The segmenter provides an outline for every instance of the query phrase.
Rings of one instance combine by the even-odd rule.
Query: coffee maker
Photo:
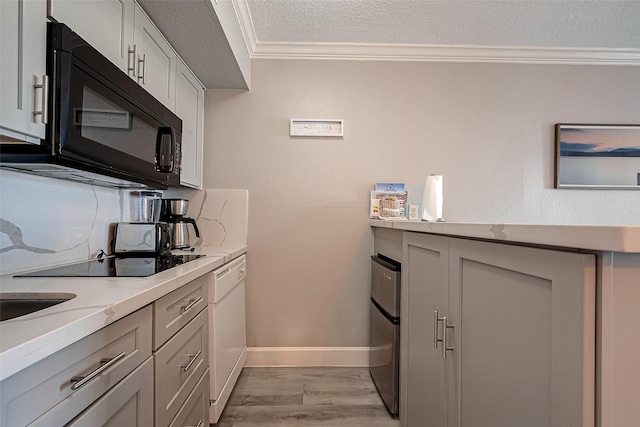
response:
[[[172,249],[182,249],[189,248],[191,244],[188,224],[192,224],[196,239],[200,237],[200,234],[195,219],[184,216],[186,214],[188,206],[188,200],[182,199],[163,199],[160,217],[161,221],[168,223],[170,233],[172,237]]]

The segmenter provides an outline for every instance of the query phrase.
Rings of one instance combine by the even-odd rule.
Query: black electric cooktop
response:
[[[13,277],[146,277],[169,269],[204,256],[205,255],[165,255],[148,257],[140,256],[112,256],[80,263],[36,271],[16,275]]]

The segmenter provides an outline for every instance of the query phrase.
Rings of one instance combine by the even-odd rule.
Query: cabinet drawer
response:
[[[209,371],[207,370],[198,383],[174,419],[169,425],[169,427],[200,426],[209,426]]]
[[[23,426],[33,422],[34,426],[64,425],[86,408],[138,366],[151,355],[151,344],[152,316],[151,305],[140,310],[92,334],[8,378],[0,383],[0,426]],[[84,382],[71,381],[76,377],[94,378]],[[96,369],[107,368],[98,373]]]
[[[105,426],[122,427],[151,426],[153,422],[153,357],[149,359],[119,383],[70,423],[66,427],[92,427]]]
[[[157,351],[155,355],[155,375],[156,381],[155,406],[156,426],[166,426],[175,416],[203,374],[207,370],[209,357],[208,338],[208,310],[205,308],[188,324]]]
[[[208,303],[207,298],[208,278],[208,274],[198,278],[178,289],[168,294],[154,302],[154,325],[153,348],[155,351],[161,346],[199,313]]]

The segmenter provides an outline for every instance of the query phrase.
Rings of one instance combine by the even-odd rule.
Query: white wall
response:
[[[640,225],[640,191],[554,190],[554,123],[637,123],[640,111],[640,68],[636,67],[328,61],[253,60],[251,92],[216,90],[207,92],[205,111],[205,188],[248,188],[252,197],[249,218],[249,276],[247,280],[248,342],[249,346],[367,346],[369,275],[368,256],[373,247],[368,219],[368,193],[375,182],[406,182],[412,203],[419,203],[426,174],[444,174],[444,215],[449,221],[526,223],[627,224]],[[289,118],[345,118],[345,137],[340,139],[289,138],[288,129]]]

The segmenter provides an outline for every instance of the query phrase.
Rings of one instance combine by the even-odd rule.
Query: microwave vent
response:
[[[114,177],[110,177],[87,171],[80,170],[61,165],[51,164],[27,163],[0,164],[0,168],[17,172],[26,173],[53,178],[69,180],[86,184],[94,185],[111,188],[148,188],[147,185],[126,180]]]

